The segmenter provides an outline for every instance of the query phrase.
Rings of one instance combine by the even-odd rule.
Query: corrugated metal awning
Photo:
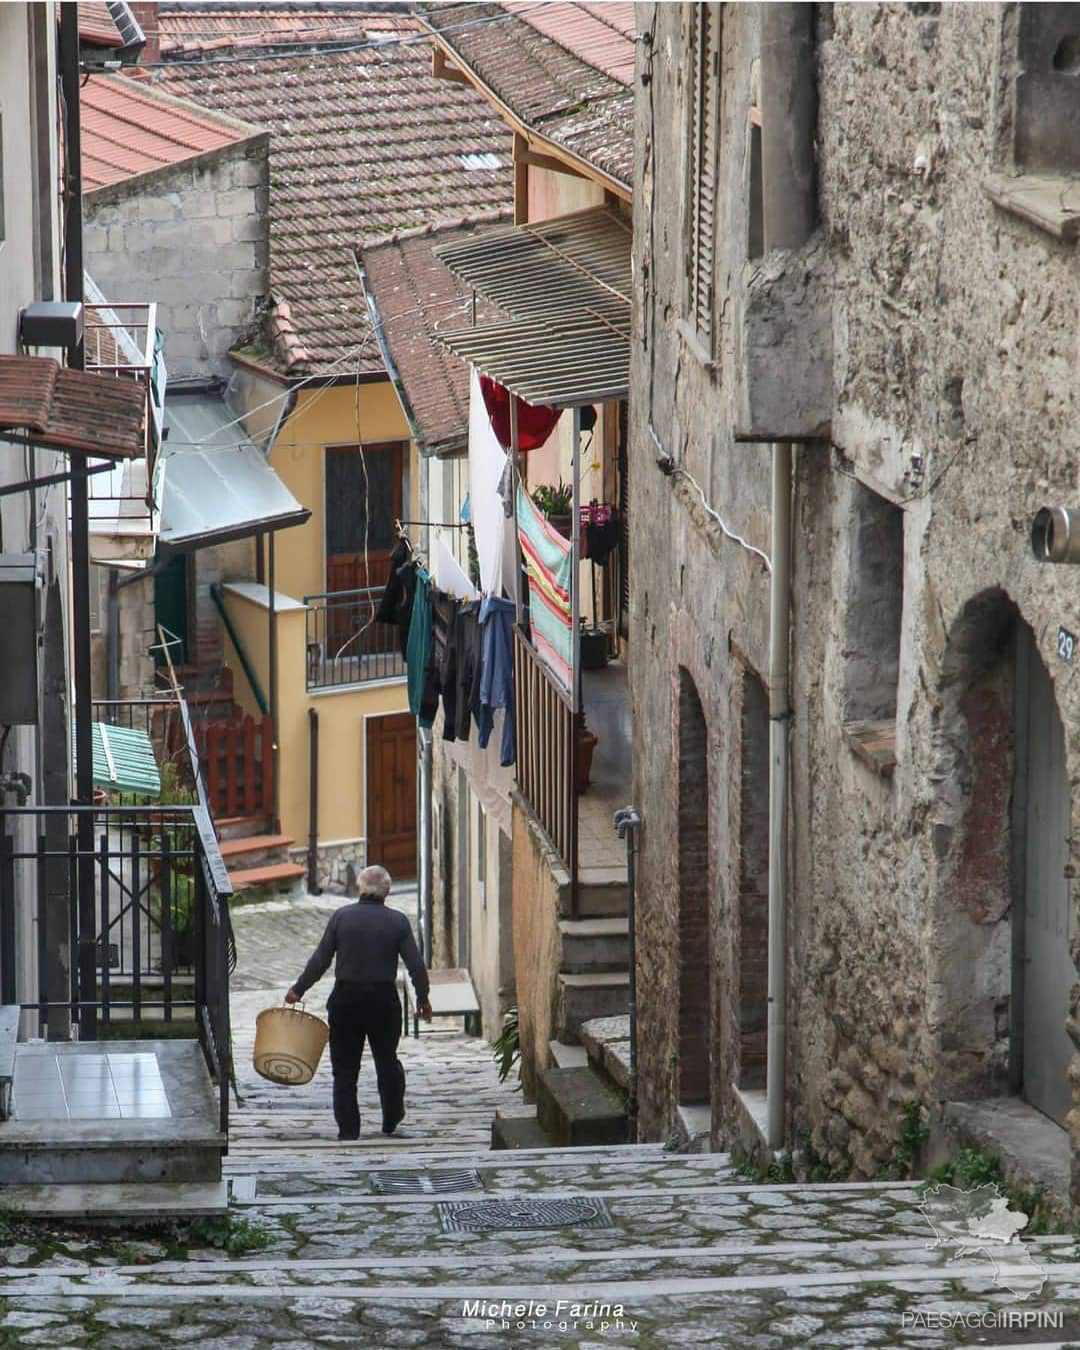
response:
[[[513,322],[440,332],[435,340],[530,403],[578,406],[626,396],[629,383],[631,323],[631,226],[619,214],[606,208],[594,208],[567,216],[487,232],[475,239],[434,250],[455,275],[510,315]]]
[[[152,743],[146,733],[137,729],[94,722],[91,729],[94,786],[107,790],[157,798],[161,791],[160,776]]]
[[[68,369],[51,358],[0,355],[0,435],[6,430],[23,429],[36,446],[114,459],[141,456],[144,450],[145,387],[129,379]]]
[[[221,398],[213,395],[178,395],[166,402],[165,424],[169,431],[158,461],[157,499],[160,507],[159,551],[165,556],[305,523],[311,512],[297,501],[257,447],[247,437]]]

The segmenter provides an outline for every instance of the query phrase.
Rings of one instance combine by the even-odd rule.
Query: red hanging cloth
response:
[[[546,442],[561,415],[561,409],[545,405],[533,405],[516,396],[519,451],[529,451],[537,448]],[[484,375],[480,375],[481,391],[494,433],[504,450],[510,450],[510,393],[505,387]]]

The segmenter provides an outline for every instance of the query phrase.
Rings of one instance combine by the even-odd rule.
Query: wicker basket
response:
[[[321,1019],[294,1006],[278,1006],[262,1011],[257,1017],[253,1060],[255,1070],[262,1076],[275,1083],[296,1086],[309,1082],[315,1073],[329,1036],[329,1027]]]

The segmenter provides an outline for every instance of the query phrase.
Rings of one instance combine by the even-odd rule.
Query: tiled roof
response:
[[[0,432],[11,429],[24,429],[36,445],[111,458],[130,458],[143,453],[146,388],[130,380],[67,369],[51,358],[1,355],[0,360]]]
[[[316,44],[377,31],[394,32],[397,18],[394,14],[376,13],[368,6],[337,4],[332,9],[312,7],[298,14],[290,7],[264,6],[223,10],[200,8],[194,12],[159,6],[157,25],[162,57],[168,59],[244,46],[268,46],[287,43]]]
[[[415,431],[426,453],[445,453],[461,449],[467,444],[469,413],[469,367],[432,341],[438,331],[494,321],[499,312],[482,300],[474,305],[473,293],[433,256],[433,248],[470,239],[492,224],[510,218],[506,213],[492,213],[483,220],[474,219],[404,232],[366,244],[361,252],[369,292],[377,309],[387,347],[412,412]]]
[[[341,373],[381,371],[380,356],[365,313],[352,251],[363,239],[504,206],[513,198],[508,128],[475,90],[433,78],[430,47],[415,20],[403,14],[345,9],[330,16],[321,9],[262,12],[185,8],[160,10],[160,30],[175,44],[191,44],[235,21],[244,44],[229,55],[244,55],[254,42],[281,51],[291,32],[306,38],[331,18],[342,28],[361,22],[367,44],[350,51],[306,51],[280,58],[214,64],[172,60],[155,73],[161,82],[205,107],[240,116],[270,131],[270,270],[273,295],[280,303],[270,319],[277,363],[285,370],[323,372],[333,365]],[[462,155],[496,155],[498,168],[466,169]],[[358,356],[345,365],[340,358],[358,348]],[[258,24],[274,22],[260,37]]]
[[[82,151],[83,188],[88,191],[185,160],[256,135],[257,128],[222,119],[196,106],[153,89],[145,82],[114,75],[92,75],[81,85]]]
[[[454,61],[469,69],[531,132],[596,168],[628,192],[632,176],[633,148],[633,88],[626,75],[632,70],[633,40],[623,32],[625,5],[556,4],[536,8],[527,13],[510,5],[429,3],[422,6],[423,18],[452,54]],[[617,13],[611,24],[600,20],[609,8]]]
[[[635,4],[616,0],[601,4],[565,3],[560,0],[538,5],[532,0],[501,0],[501,8],[511,12],[585,62],[629,87],[633,83],[635,56]]]
[[[95,46],[121,47],[125,45],[123,36],[120,32],[105,0],[78,0],[78,29],[80,41]]]

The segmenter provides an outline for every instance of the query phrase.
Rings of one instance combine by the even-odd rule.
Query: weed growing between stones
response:
[[[1008,1183],[1003,1177],[999,1158],[994,1154],[961,1148],[955,1156],[932,1170],[916,1190],[920,1198],[933,1186],[945,1184],[967,1191],[986,1185],[996,1185],[1001,1195],[1007,1197],[1010,1209],[1026,1214],[1029,1220],[1023,1231],[1025,1237],[1068,1232],[1070,1228],[1056,1212],[1042,1187],[1027,1189]]]
[[[929,1125],[924,1117],[922,1104],[915,1099],[904,1104],[901,1113],[901,1126],[891,1161],[879,1168],[875,1174],[875,1180],[900,1180],[913,1178],[924,1145],[929,1135]]]
[[[766,1165],[757,1163],[750,1157],[733,1155],[735,1175],[758,1184],[792,1184],[796,1179],[791,1152],[783,1150],[777,1157]]]
[[[521,1090],[521,1052],[518,1010],[515,1005],[507,1010],[500,1033],[493,1045],[493,1054],[497,1063],[500,1082],[504,1082],[517,1065],[518,1079],[517,1089]]]
[[[193,1244],[208,1245],[233,1255],[264,1249],[270,1243],[270,1233],[266,1228],[250,1220],[228,1214],[219,1216],[191,1221],[189,1226],[190,1238]]]

